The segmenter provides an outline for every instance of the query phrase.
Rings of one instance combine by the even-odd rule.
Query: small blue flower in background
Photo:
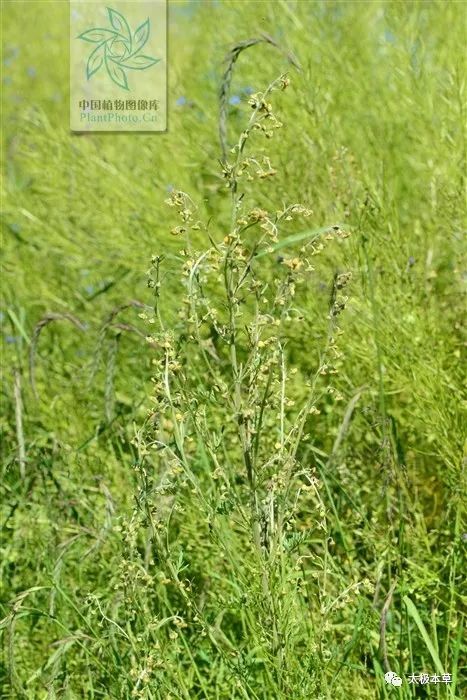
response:
[[[86,293],[91,294],[95,291],[95,289],[94,285],[90,284],[91,285],[87,285],[85,288]]]
[[[241,102],[241,98],[237,95],[234,95],[229,98],[229,104],[233,105],[237,105]]]
[[[5,338],[5,342],[8,344],[14,344],[18,342],[19,338],[16,336],[6,335]]]
[[[254,93],[256,91],[251,86],[247,86],[243,88],[242,87],[242,92],[247,95],[250,95]]]
[[[396,42],[396,38],[394,34],[390,30],[386,29],[384,33],[384,37],[387,42],[393,44],[397,43]]]
[[[169,183],[166,187],[166,191],[168,192],[172,192],[175,188],[174,189],[174,185],[170,184]]]
[[[416,261],[416,259],[412,256],[411,255],[408,259],[408,264],[410,267],[414,265]]]
[[[18,56],[20,52],[20,51],[18,47],[14,47],[11,51],[10,55],[6,56],[4,60],[4,65],[7,66],[11,65],[11,64]]]
[[[36,77],[37,73],[37,72],[35,68],[36,67],[30,66],[27,69],[27,73],[29,77]]]
[[[176,105],[181,106],[187,104],[187,100],[186,97],[182,96],[176,99]]]

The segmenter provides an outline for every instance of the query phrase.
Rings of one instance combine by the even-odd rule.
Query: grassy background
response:
[[[5,698],[309,698],[462,697],[461,571],[465,561],[463,429],[461,408],[465,261],[465,37],[465,5],[452,2],[253,2],[169,3],[169,132],[160,135],[76,136],[68,132],[68,5],[64,2],[18,2],[4,2],[3,104],[4,226],[2,259],[2,590]],[[273,105],[285,127],[265,148],[278,174],[247,194],[257,206],[279,208],[285,203],[302,202],[313,210],[310,227],[344,224],[353,234],[346,245],[329,248],[323,255],[303,306],[307,322],[291,334],[289,359],[303,374],[315,365],[334,272],[352,269],[351,301],[343,319],[345,358],[335,384],[345,401],[335,405],[323,396],[313,433],[327,515],[325,533],[313,530],[302,544],[304,593],[291,582],[289,615],[298,630],[287,650],[287,680],[278,681],[276,660],[244,610],[260,616],[253,559],[227,517],[220,528],[230,543],[231,561],[205,525],[195,498],[184,488],[174,495],[178,510],[167,525],[173,557],[203,602],[207,627],[200,629],[190,616],[184,596],[161,581],[162,562],[147,568],[142,552],[147,524],[135,512],[135,498],[141,486],[134,438],[145,421],[151,393],[152,351],[137,333],[104,333],[101,326],[113,309],[132,300],[152,304],[145,274],[153,254],[178,252],[180,240],[168,234],[176,219],[163,203],[173,186],[195,198],[216,242],[229,232],[228,198],[219,169],[218,94],[225,54],[233,44],[264,31],[297,56],[303,70],[298,73],[274,47],[259,44],[241,55],[234,73],[228,114],[229,142],[233,144],[251,110],[247,98],[287,69],[293,82]],[[391,667],[403,675],[442,668],[455,676],[453,685],[392,688],[382,682],[379,623],[384,601],[394,581],[395,588],[385,633]],[[35,357],[36,399],[28,378],[29,352],[36,324],[49,312],[73,314],[85,327],[81,331],[68,320],[55,321],[42,328]],[[183,291],[174,274],[164,279],[166,313],[178,309]],[[324,613],[322,608],[366,577],[372,586]],[[18,413],[22,413],[26,476],[21,479],[18,458]],[[122,310],[119,319],[147,333],[136,308]],[[339,450],[328,460],[350,404],[354,409]],[[200,484],[214,498],[212,479],[200,466]],[[187,628],[173,628],[173,614],[189,620]],[[196,246],[210,245],[200,232]],[[136,679],[149,668],[146,685]]]

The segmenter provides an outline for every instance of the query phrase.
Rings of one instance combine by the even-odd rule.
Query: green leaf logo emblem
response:
[[[77,38],[97,45],[92,51],[88,58],[86,69],[86,75],[88,80],[103,67],[104,67],[110,79],[121,88],[129,90],[126,70],[146,70],[161,60],[141,53],[150,35],[150,23],[149,18],[144,22],[132,33],[129,24],[123,15],[115,10],[107,8],[111,28],[92,28],[80,34]]]

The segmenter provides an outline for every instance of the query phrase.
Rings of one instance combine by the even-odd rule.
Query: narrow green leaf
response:
[[[441,675],[445,672],[437,651],[431,640],[429,635],[423,622],[421,619],[416,607],[412,601],[408,596],[403,596],[403,600],[411,617],[412,617],[416,624],[428,650],[436,667],[436,669]]]
[[[276,243],[259,252],[256,256],[257,258],[269,254],[273,253],[284,248],[288,247],[306,240],[310,242],[318,238],[323,234],[331,230],[332,226],[328,226],[317,229],[303,231],[280,240]]]
[[[59,647],[54,651],[47,661],[32,674],[27,680],[26,684],[29,685],[45,671],[58,661],[60,660],[62,656],[66,655],[67,651],[72,647],[78,638],[74,637],[70,639],[63,641],[59,643]]]
[[[7,309],[7,313],[15,327],[17,328],[21,335],[28,344],[30,343],[30,339],[23,325],[20,321],[15,313],[12,309]]]

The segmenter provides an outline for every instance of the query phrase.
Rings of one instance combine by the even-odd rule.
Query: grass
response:
[[[3,10],[4,220],[2,275],[2,546],[1,568],[2,698],[290,699],[461,698],[465,691],[465,624],[462,573],[465,568],[465,423],[463,398],[465,238],[465,65],[459,49],[465,38],[465,7],[457,2],[403,3],[169,3],[169,133],[162,135],[74,136],[67,126],[67,4],[5,1]],[[451,674],[451,683],[408,684],[411,674]],[[397,689],[383,682],[389,668],[405,680]]]

